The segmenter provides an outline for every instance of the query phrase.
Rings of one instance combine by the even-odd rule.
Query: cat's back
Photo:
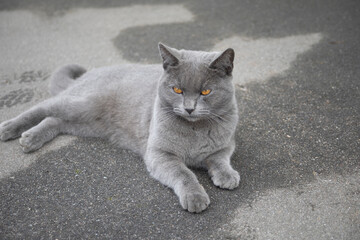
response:
[[[161,65],[151,65],[129,64],[124,64],[124,65],[96,68],[87,72],[79,78],[73,86],[68,89],[64,94],[82,96],[87,96],[95,94],[98,95],[106,95],[112,92],[123,93],[129,96],[134,94],[135,98],[139,93],[143,92],[144,95],[148,90],[150,93],[156,90],[157,83],[162,73],[162,69]]]

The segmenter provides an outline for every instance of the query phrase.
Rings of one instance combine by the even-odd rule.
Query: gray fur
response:
[[[207,169],[215,185],[227,189],[233,189],[239,185],[240,175],[230,166],[230,159],[235,147],[234,134],[238,119],[237,105],[231,73],[233,66],[234,52],[231,48],[221,53],[213,53],[183,50],[177,50],[159,43],[159,49],[163,62],[163,68],[159,65],[125,65],[95,69],[88,72],[79,65],[67,65],[54,73],[50,85],[50,91],[53,97],[40,103],[17,117],[0,124],[0,139],[4,141],[21,136],[20,143],[24,152],[30,152],[38,149],[59,134],[67,134],[106,138],[121,147],[131,149],[142,156],[151,175],[162,183],[172,188],[179,198],[181,206],[191,212],[200,212],[207,208],[210,202],[208,195],[198,181],[195,175],[188,167],[203,167]],[[201,90],[211,89],[210,95],[201,95]],[[182,89],[182,94],[174,93],[173,86]]]

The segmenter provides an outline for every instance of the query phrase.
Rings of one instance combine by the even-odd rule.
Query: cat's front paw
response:
[[[238,187],[240,180],[240,176],[238,172],[232,169],[230,169],[226,171],[218,171],[213,174],[212,178],[211,178],[214,184],[215,185],[221,188],[230,190],[235,188]]]
[[[20,145],[24,153],[28,153],[36,150],[42,147],[43,143],[40,138],[36,134],[31,132],[32,131],[29,131],[22,133],[21,137],[19,140]]]
[[[14,121],[15,120],[9,120],[0,124],[0,140],[2,141],[6,141],[15,138],[19,136],[17,125]]]
[[[182,207],[190,212],[194,212],[199,213],[206,209],[210,203],[210,201],[209,197],[205,191],[198,191],[194,192],[187,192],[181,195],[180,198],[180,203]]]

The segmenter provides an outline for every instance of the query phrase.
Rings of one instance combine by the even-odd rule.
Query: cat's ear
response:
[[[209,68],[216,70],[220,72],[229,76],[231,76],[233,68],[233,63],[235,54],[233,49],[231,48],[229,48],[226,50],[210,64]]]
[[[158,44],[159,51],[163,61],[163,67],[166,71],[170,65],[171,68],[172,67],[177,66],[179,63],[179,55],[176,49],[172,48],[169,47],[161,43]]]

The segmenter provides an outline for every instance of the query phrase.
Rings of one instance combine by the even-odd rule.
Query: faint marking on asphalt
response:
[[[32,99],[34,95],[34,92],[30,89],[26,88],[24,89],[20,89],[12,91],[3,96],[0,97],[0,109],[2,109],[4,107],[10,108],[18,104],[30,102]]]

